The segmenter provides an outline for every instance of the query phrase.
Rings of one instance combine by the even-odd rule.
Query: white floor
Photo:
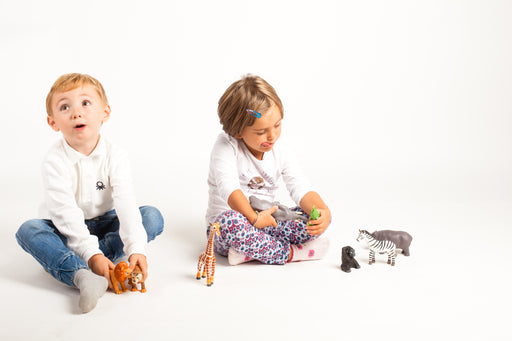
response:
[[[9,221],[9,229],[1,231],[6,248],[1,266],[0,288],[3,296],[1,315],[3,340],[111,340],[119,337],[154,340],[240,340],[277,339],[322,340],[391,340],[403,338],[415,340],[509,340],[512,334],[509,324],[509,314],[511,281],[509,258],[512,219],[510,202],[487,204],[438,203],[434,204],[372,203],[332,203],[334,220],[326,235],[331,241],[330,253],[324,260],[276,266],[249,263],[233,267],[228,265],[226,258],[218,257],[215,283],[211,288],[195,278],[197,257],[206,245],[201,216],[187,223],[175,222],[167,216],[167,228],[163,235],[149,246],[150,273],[145,294],[128,292],[119,296],[109,291],[90,314],[83,315],[77,310],[78,291],[63,286],[46,274],[33,259],[18,247],[13,236],[13,221]],[[355,241],[358,228],[406,230],[413,235],[410,258],[399,254],[395,268],[386,264],[384,255],[378,256],[376,265],[367,265],[369,251]],[[350,245],[355,248],[361,268],[348,274],[340,270],[340,247]],[[361,226],[361,222],[395,221],[397,225]]]
[[[267,340],[512,340],[511,312],[512,166],[512,35],[512,1],[290,1],[237,1],[87,1],[0,1],[0,154],[0,241],[1,340]],[[102,130],[105,136],[129,151],[138,202],[158,206],[166,221],[166,231],[148,247],[150,272],[146,293],[105,294],[93,312],[83,315],[78,312],[78,291],[59,284],[16,244],[14,234],[24,220],[36,217],[42,189],[39,169],[43,156],[59,135],[46,126],[44,100],[55,78],[67,72],[89,73],[103,82],[113,114]],[[232,267],[219,256],[213,288],[195,279],[197,257],[205,248],[204,215],[208,199],[206,182],[210,149],[221,130],[216,113],[219,98],[231,83],[247,72],[260,75],[275,87],[285,107],[282,137],[297,155],[302,169],[333,211],[333,223],[326,233],[332,244],[327,257],[320,261],[271,266],[250,263]],[[399,255],[396,267],[386,265],[384,255],[368,266],[368,250],[356,243],[358,229],[403,229],[413,236],[410,258]],[[354,246],[361,268],[348,274],[340,271],[340,251],[344,245]]]

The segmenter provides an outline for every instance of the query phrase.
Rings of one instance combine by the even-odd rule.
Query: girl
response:
[[[330,223],[331,217],[330,211],[319,195],[311,189],[311,186],[285,151],[277,143],[281,134],[281,124],[283,117],[283,106],[273,87],[259,76],[247,75],[230,86],[219,100],[218,113],[224,132],[219,135],[211,153],[209,177],[209,204],[206,216],[208,223],[220,222],[220,234],[215,241],[215,252],[228,257],[229,264],[234,265],[253,259],[268,264],[284,264],[291,261],[322,259],[328,249],[328,240],[324,238],[317,239],[326,229]],[[300,207],[293,209],[304,214],[315,206],[321,215],[318,219],[307,222],[301,221],[276,221],[272,215],[277,210],[276,206],[257,213],[251,206],[248,199],[251,195],[267,201],[273,202],[280,178],[284,181],[291,197]]]

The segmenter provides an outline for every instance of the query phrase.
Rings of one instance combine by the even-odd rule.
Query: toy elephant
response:
[[[270,202],[265,200],[259,199],[254,196],[250,196],[249,201],[252,208],[258,211],[263,211],[269,209],[274,206],[278,206],[278,210],[272,214],[275,219],[281,221],[293,220],[297,220],[308,221],[307,216],[298,213],[291,210],[287,207],[283,205],[278,202]]]
[[[408,233],[403,231],[382,230],[380,231],[376,231],[372,233],[373,237],[378,240],[387,240],[391,241],[395,244],[397,249],[401,249],[404,256],[410,256],[409,248],[412,240],[412,236]]]

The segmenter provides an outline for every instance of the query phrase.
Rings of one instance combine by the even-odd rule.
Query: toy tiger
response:
[[[128,283],[131,287],[131,291],[139,291],[137,285],[138,284],[140,284],[140,288],[141,286],[140,292],[144,293],[148,290],[146,290],[144,278],[141,270],[139,266],[137,264],[134,269],[131,273],[131,275],[128,279]]]

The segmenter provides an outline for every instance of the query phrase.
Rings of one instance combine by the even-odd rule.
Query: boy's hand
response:
[[[91,257],[88,262],[89,267],[92,272],[107,279],[109,288],[113,290],[113,287],[110,276],[110,270],[114,270],[115,266],[109,259],[102,254],[96,254]]]
[[[277,211],[278,207],[279,206],[274,206],[269,209],[262,211],[258,213],[258,217],[255,224],[254,223],[254,227],[259,228],[264,228],[270,226],[277,227],[277,223],[275,219],[272,215],[273,213]]]
[[[129,259],[129,266],[131,271],[133,271],[136,265],[140,265],[139,266],[142,272],[145,281],[149,273],[147,271],[148,267],[147,260],[145,255],[141,254],[133,253],[135,254],[130,255]]]
[[[326,209],[317,209],[320,214],[319,218],[315,220],[310,220],[308,223],[307,229],[309,234],[312,235],[320,235],[326,230],[330,223],[331,219],[331,215],[330,211],[327,207]]]

